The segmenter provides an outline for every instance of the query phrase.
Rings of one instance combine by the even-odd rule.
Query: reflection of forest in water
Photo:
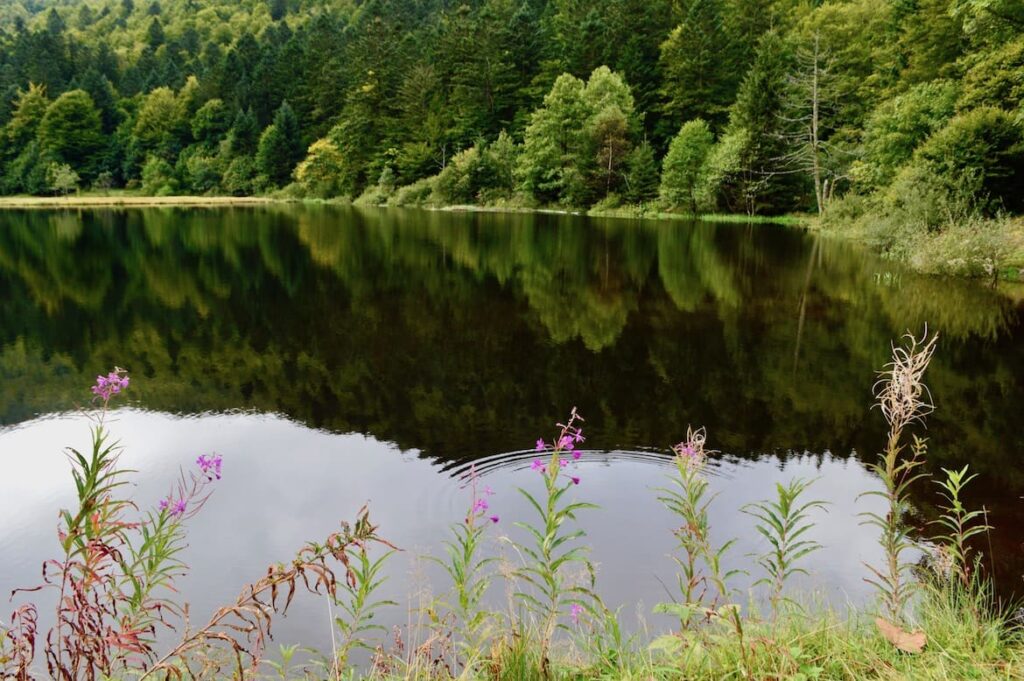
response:
[[[277,206],[257,209],[48,212],[9,212],[0,216],[0,423],[8,424],[74,405],[93,374],[117,363],[134,372],[133,395],[144,407],[182,413],[243,408],[280,412],[316,427],[366,433],[443,458],[463,458],[519,448],[574,403],[589,417],[593,446],[666,446],[681,437],[688,423],[706,424],[715,447],[737,455],[788,450],[872,454],[881,436],[881,416],[868,410],[873,371],[885,361],[891,337],[927,322],[944,337],[929,377],[938,408],[929,431],[936,461],[967,462],[1013,489],[1024,485],[1016,460],[1020,449],[1019,406],[1024,393],[1020,311],[996,292],[973,283],[913,277],[854,249],[781,227],[600,220],[548,215],[464,214]]]

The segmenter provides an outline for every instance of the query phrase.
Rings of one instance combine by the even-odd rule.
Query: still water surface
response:
[[[880,485],[866,468],[883,437],[881,416],[870,408],[873,373],[887,359],[889,339],[927,323],[943,337],[928,377],[938,410],[928,425],[933,469],[968,463],[981,475],[970,501],[990,509],[995,572],[1003,593],[1021,592],[1024,476],[1020,406],[1024,393],[1024,314],[1008,296],[976,283],[920,278],[854,248],[783,227],[534,216],[277,206],[247,209],[0,212],[0,590],[37,583],[40,563],[53,549],[58,509],[72,501],[73,489],[61,448],[86,442],[88,421],[78,412],[94,375],[116,364],[132,371],[130,398],[114,415],[139,504],[153,504],[200,452],[224,455],[226,476],[192,528],[186,557],[193,571],[181,585],[198,617],[231,598],[268,563],[287,558],[306,540],[323,537],[367,502],[384,536],[405,550],[391,562],[386,596],[406,604],[445,586],[440,574],[418,556],[439,553],[446,526],[463,516],[468,498],[459,481],[473,463],[497,494],[491,506],[502,517],[489,549],[514,559],[502,537],[519,537],[511,521],[529,517],[516,487],[539,488],[529,448],[575,405],[587,419],[588,449],[580,465],[578,497],[601,505],[585,517],[601,595],[635,624],[639,612],[652,628],[669,625],[649,613],[674,580],[672,521],[654,497],[671,463],[663,453],[693,425],[705,425],[715,450],[712,528],[717,539],[739,538],[731,563],[752,569],[748,554],[765,549],[740,506],[773,494],[774,483],[797,476],[818,478],[812,492],[831,504],[813,532],[826,549],[812,556],[803,585],[837,606],[869,598],[862,561],[878,560],[873,534],[855,516],[875,503],[856,496]],[[306,601],[276,631],[278,641],[330,646],[325,604]],[[926,485],[916,491],[916,521],[925,537],[936,499]],[[404,624],[409,613],[398,607],[382,621]]]

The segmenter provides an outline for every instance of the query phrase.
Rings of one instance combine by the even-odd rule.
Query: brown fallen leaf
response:
[[[923,631],[907,632],[898,626],[891,623],[880,617],[874,621],[877,627],[884,637],[894,645],[899,650],[909,653],[920,653],[926,645],[927,639],[926,635]]]

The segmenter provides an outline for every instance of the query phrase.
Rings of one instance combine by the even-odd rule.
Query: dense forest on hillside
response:
[[[83,187],[129,187],[153,194],[286,192],[290,196],[361,197],[365,203],[478,203],[583,207],[656,202],[667,209],[756,213],[831,212],[838,222],[899,217],[885,232],[894,248],[904,224],[928,231],[1024,209],[1024,0],[242,0],[13,0],[0,7],[0,123],[3,127],[2,193],[60,193]]]

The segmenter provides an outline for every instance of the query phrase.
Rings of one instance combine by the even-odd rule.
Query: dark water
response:
[[[771,495],[775,483],[795,476],[818,477],[812,492],[832,505],[813,533],[826,547],[809,561],[804,587],[834,604],[869,599],[862,561],[878,560],[873,533],[855,517],[874,503],[856,496],[880,485],[865,468],[882,442],[884,423],[870,404],[874,371],[887,360],[890,339],[926,323],[942,337],[928,377],[937,408],[928,429],[932,470],[967,463],[980,475],[969,502],[987,507],[996,530],[983,542],[1003,594],[1021,593],[1024,533],[1021,400],[1024,396],[1024,316],[1018,303],[981,284],[916,277],[847,245],[783,227],[334,208],[274,208],[0,213],[0,588],[37,583],[39,564],[53,548],[57,511],[74,492],[60,448],[87,439],[87,421],[76,413],[95,374],[118,364],[132,371],[130,398],[113,427],[127,447],[126,463],[139,471],[136,499],[145,506],[163,495],[179,467],[212,450],[225,456],[225,480],[194,526],[186,558],[194,569],[181,588],[201,613],[230,598],[269,562],[287,558],[303,542],[326,534],[368,501],[384,536],[406,550],[391,563],[388,595],[406,603],[446,584],[418,555],[437,552],[447,525],[463,515],[467,499],[457,479],[474,462],[496,494],[495,552],[529,513],[513,488],[538,486],[527,450],[575,405],[587,419],[588,449],[580,467],[579,497],[602,505],[584,521],[599,569],[599,591],[635,622],[636,602],[652,629],[661,626],[649,606],[666,598],[662,585],[673,581],[671,521],[652,492],[668,470],[664,450],[684,436],[688,424],[707,426],[710,446],[722,452],[714,467],[713,533],[721,540],[739,537],[732,563],[751,568],[747,554],[763,549],[740,505]],[[323,646],[330,640],[324,603],[301,604],[277,636]],[[925,538],[937,498],[926,484],[915,490],[915,522]],[[384,621],[407,622],[407,611],[395,609]]]

